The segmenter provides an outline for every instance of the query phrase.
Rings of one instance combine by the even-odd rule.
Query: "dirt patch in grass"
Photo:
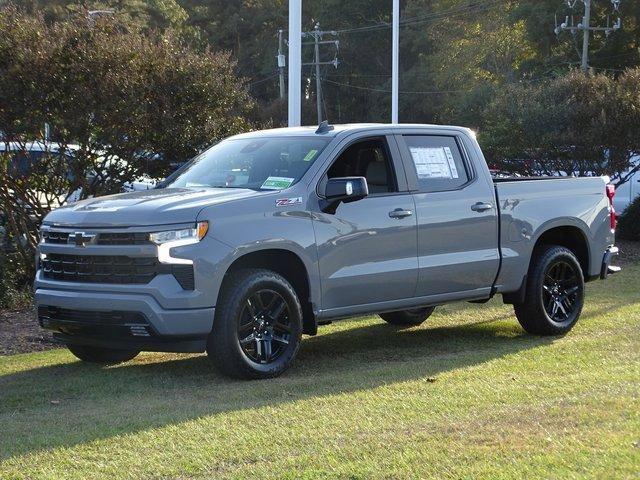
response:
[[[37,321],[35,310],[31,307],[26,309],[16,310],[8,310],[0,311],[0,355],[10,355],[29,352],[46,350],[60,346],[54,342],[51,334],[40,327]]]

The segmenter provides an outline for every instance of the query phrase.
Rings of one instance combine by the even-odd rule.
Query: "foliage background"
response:
[[[155,173],[164,175],[169,161],[184,161],[217,139],[249,128],[286,123],[286,101],[279,100],[276,58],[278,28],[286,29],[288,0],[11,0],[0,0],[0,132],[13,139],[42,138],[45,121],[52,125],[55,141],[81,145],[72,166],[73,182],[63,174],[32,177],[18,184],[0,168],[0,199],[7,237],[23,257],[15,265],[26,265],[29,278],[39,222],[50,208],[81,187],[83,196],[118,192],[126,181],[149,171],[151,155],[163,159]],[[593,24],[606,25],[608,15],[622,17],[622,29],[607,38],[601,34],[592,35],[589,74],[579,73],[579,41],[566,34],[558,39],[554,32],[554,16],[581,15],[579,7],[572,11],[562,0],[405,0],[401,2],[400,122],[461,124],[476,129],[491,168],[511,174],[610,174],[618,185],[640,168],[640,27],[640,1],[622,0],[620,13],[613,12],[609,0],[594,0]],[[325,115],[332,123],[389,121],[391,70],[391,3],[387,0],[304,0],[303,29],[310,30],[317,21],[323,29],[338,31],[340,67],[324,67],[322,73]],[[303,69],[303,124],[315,124],[315,83],[311,66]],[[43,206],[24,185],[36,185],[50,200]],[[129,161],[124,171],[116,171],[110,159],[117,157]],[[113,15],[88,17],[89,10],[112,9]],[[323,60],[333,59],[333,49],[323,47]],[[303,48],[304,62],[312,59],[312,47]],[[62,167],[51,160],[49,171],[60,172]],[[88,180],[87,171],[105,172]]]
[[[495,88],[508,84],[538,81],[563,74],[579,64],[580,58],[569,33],[558,40],[554,32],[554,15],[561,19],[570,12],[565,2],[557,0],[405,0],[401,2],[402,15],[401,46],[400,118],[405,122],[421,121],[464,124],[474,128],[481,128],[481,113]],[[238,74],[250,80],[251,94],[257,98],[266,114],[277,124],[286,122],[286,109],[279,102],[275,60],[278,28],[287,29],[287,0],[110,0],[85,2],[92,8],[112,8],[119,18],[145,32],[171,29],[178,32],[194,46],[209,46],[230,52],[237,61]],[[387,121],[390,103],[391,39],[391,3],[385,0],[356,0],[349,2],[334,0],[304,0],[303,5],[303,30],[311,30],[317,20],[325,30],[338,30],[340,45],[338,70],[328,66],[323,73],[327,116],[335,123],[358,121]],[[620,14],[623,28],[605,40],[602,34],[592,36],[590,62],[595,72],[619,73],[626,68],[640,65],[640,2],[622,0]],[[80,2],[69,0],[16,0],[17,4],[33,12],[42,11],[49,22],[66,18],[73,12],[83,11]],[[308,66],[303,73],[303,84],[311,86],[306,99],[304,123],[315,123],[312,72]],[[609,0],[594,0],[593,24],[606,25],[606,14],[613,14]],[[306,47],[302,53],[311,60],[312,48]],[[323,49],[329,60],[333,55],[332,49]],[[575,15],[581,15],[576,6]]]

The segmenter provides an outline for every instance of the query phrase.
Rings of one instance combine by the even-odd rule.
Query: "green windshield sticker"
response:
[[[317,154],[318,150],[314,149],[311,149],[304,158],[303,160],[307,162],[311,161],[315,156]]]
[[[280,177],[270,176],[264,182],[261,187],[262,189],[277,190],[288,188],[295,180],[295,178]]]

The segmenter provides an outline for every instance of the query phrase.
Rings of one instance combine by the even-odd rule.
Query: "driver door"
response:
[[[375,309],[375,304],[412,297],[416,288],[418,271],[417,248],[417,228],[414,199],[407,189],[405,174],[394,139],[384,136],[360,138],[345,144],[340,152],[328,166],[319,182],[319,192],[326,179],[336,177],[361,176],[367,178],[369,197],[350,203],[341,203],[333,214],[320,211],[312,218],[316,239],[322,294],[322,311],[339,314],[340,309],[350,310],[355,306],[361,306],[360,310]]]

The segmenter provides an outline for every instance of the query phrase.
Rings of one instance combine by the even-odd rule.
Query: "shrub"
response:
[[[590,175],[609,175],[616,186],[626,182],[634,172],[640,169],[637,152],[640,152],[640,68],[626,70],[616,78],[603,74],[586,74],[576,71],[537,83],[514,84],[498,90],[485,115],[486,120],[479,138],[488,161],[497,168],[508,172],[529,175],[577,174],[581,176]]]
[[[21,176],[11,175],[11,155],[0,155],[0,214],[5,218],[7,233],[27,270],[32,270],[39,225],[49,211],[79,192],[81,198],[118,192],[127,183],[146,173],[150,162],[185,161],[208,145],[226,136],[247,130],[249,125],[245,118],[253,106],[243,81],[234,74],[235,65],[228,54],[205,49],[198,51],[182,42],[170,31],[145,34],[115,18],[108,17],[89,22],[83,14],[48,25],[41,16],[28,15],[9,5],[0,8],[0,135],[25,150],[27,141],[45,141],[44,124],[51,125],[51,140],[64,148],[75,143],[74,154],[66,158],[50,154],[41,162],[43,167]]]
[[[619,238],[629,240],[640,241],[640,195],[626,208],[620,216],[616,233]]]
[[[29,266],[25,265],[21,256],[15,253],[5,253],[0,250],[0,308],[22,308],[31,304],[32,296],[31,282],[32,282]]]

